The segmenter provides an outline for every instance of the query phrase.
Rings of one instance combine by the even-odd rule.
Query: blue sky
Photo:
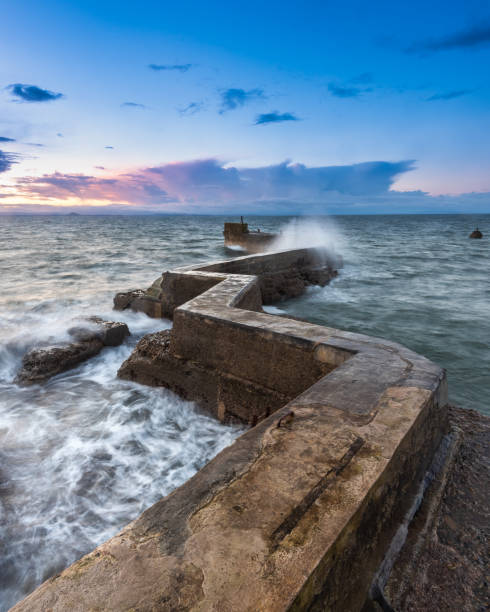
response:
[[[3,5],[0,47],[0,211],[90,210],[94,206],[108,211],[219,212],[238,210],[258,212],[490,212],[490,4],[486,2],[234,2],[72,2],[23,0]]]

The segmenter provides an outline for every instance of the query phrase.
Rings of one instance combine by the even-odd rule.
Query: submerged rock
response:
[[[73,343],[33,349],[24,355],[21,368],[15,380],[16,384],[29,385],[43,382],[56,375],[72,368],[86,360],[96,355],[106,346],[119,346],[130,333],[126,323],[106,321],[97,317],[92,317],[86,320],[89,324],[86,328],[82,325],[71,328],[67,331],[74,339]]]
[[[469,238],[476,239],[481,239],[483,236],[482,232],[477,228],[469,235]]]

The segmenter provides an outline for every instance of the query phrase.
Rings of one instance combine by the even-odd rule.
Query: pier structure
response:
[[[249,229],[248,223],[245,223],[242,216],[240,223],[232,222],[228,222],[224,224],[224,245],[227,247],[240,247],[245,251],[252,254],[262,252],[271,247],[278,234],[262,232],[258,230],[253,231]]]
[[[309,283],[325,283],[336,274],[328,253],[312,249],[298,249],[182,268],[163,273],[149,290],[124,303],[152,316],[173,318],[173,329],[145,336],[118,372],[122,377],[148,384],[165,386],[192,400],[223,421],[238,421],[251,427],[179,488],[152,506],[115,536],[47,582],[14,608],[17,612],[31,610],[193,610],[282,612],[288,610],[360,611],[365,606],[378,606],[380,578],[403,526],[424,486],[434,455],[448,435],[446,376],[443,368],[395,342],[264,313],[262,303],[301,292]]]

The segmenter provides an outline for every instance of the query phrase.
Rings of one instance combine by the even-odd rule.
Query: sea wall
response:
[[[337,361],[347,357],[340,350],[333,360],[315,358],[311,341],[289,333],[292,320],[269,316],[275,327],[275,334],[259,325],[263,319],[262,304],[276,301],[282,297],[299,296],[309,284],[325,284],[336,275],[336,261],[325,251],[299,249],[280,253],[250,256],[167,272],[154,282],[143,298],[139,298],[134,307],[156,316],[163,314],[174,319],[173,330],[152,334],[142,339],[131,356],[120,368],[118,376],[145,384],[168,387],[183,397],[195,401],[222,421],[237,421],[254,424],[285,404],[334,368]],[[231,311],[237,324],[230,325]],[[203,308],[208,314],[203,318]],[[208,316],[212,310],[216,316]]]
[[[203,393],[205,406],[220,418],[236,418],[254,425],[181,487],[152,506],[117,535],[46,583],[13,609],[18,610],[214,610],[218,611],[361,610],[377,571],[409,507],[447,427],[445,407],[447,400],[445,373],[439,366],[394,342],[262,313],[261,303],[269,288],[286,287],[290,268],[293,287],[297,286],[299,260],[317,262],[318,252],[304,248],[304,253],[287,252],[187,268],[165,274],[154,284],[147,297],[174,317],[172,334],[154,334],[143,340],[131,361],[123,365],[120,374],[137,378],[147,373],[150,384],[164,384],[189,395]],[[306,265],[317,275],[328,263]]]
[[[224,223],[224,242],[225,246],[240,246],[249,253],[257,253],[262,252],[272,245],[278,235],[256,231],[250,231],[247,223]]]

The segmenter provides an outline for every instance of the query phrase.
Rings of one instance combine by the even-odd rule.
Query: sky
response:
[[[490,1],[479,1],[307,1],[193,2],[85,0],[21,0],[1,3],[0,72],[0,213],[26,212],[307,214],[422,213],[490,213]]]

